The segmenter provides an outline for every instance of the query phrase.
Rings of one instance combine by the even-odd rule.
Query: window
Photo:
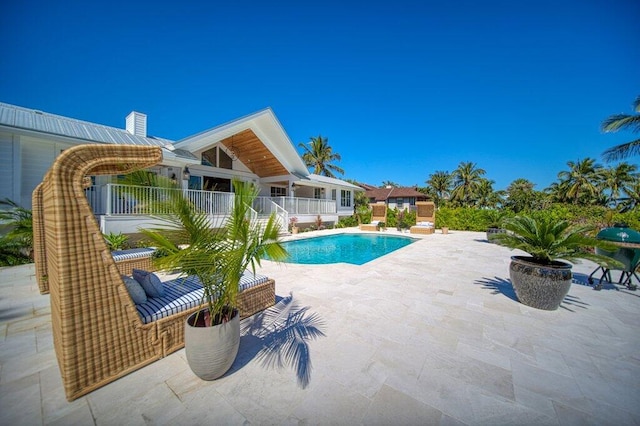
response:
[[[202,153],[201,158],[201,164],[204,165],[208,166],[217,167],[217,147],[213,147],[213,148],[207,150]]]
[[[270,190],[271,196],[272,197],[279,197],[286,196],[286,192],[287,192],[285,187],[276,187],[272,186]]]
[[[224,151],[220,149],[218,154],[219,158],[219,168],[227,169],[231,170],[232,168],[233,161],[229,155]]]
[[[341,207],[351,207],[351,191],[345,190],[341,190]]]
[[[216,146],[205,151],[201,155],[201,164],[206,166],[217,167],[231,170],[233,161],[225,151]]]
[[[188,188],[194,190],[201,190],[202,188],[202,180],[200,176],[195,176],[191,175],[189,178],[188,184]]]
[[[404,199],[402,198],[396,198],[396,207],[399,209],[403,208]]]
[[[321,188],[314,188],[314,198],[317,199],[321,199],[322,197],[322,192]]]
[[[336,189],[332,189],[331,194],[331,199],[334,201],[336,201],[337,197],[337,191]]]

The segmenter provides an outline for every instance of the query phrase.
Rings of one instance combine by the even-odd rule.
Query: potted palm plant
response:
[[[163,228],[140,230],[165,255],[155,260],[157,269],[180,272],[184,276],[198,276],[203,288],[202,308],[187,318],[185,326],[185,349],[188,362],[193,372],[204,380],[213,380],[223,375],[231,366],[237,354],[240,337],[239,316],[237,305],[240,278],[249,266],[255,273],[255,268],[265,256],[276,261],[283,260],[287,254],[279,241],[280,228],[273,213],[265,225],[251,219],[251,206],[258,193],[254,185],[234,179],[233,186],[235,191],[232,210],[221,228],[212,228],[209,215],[197,209],[187,198],[181,190],[169,190],[167,199],[164,203],[171,215],[159,219],[166,223]]]
[[[505,232],[505,230],[502,226],[502,222],[507,216],[506,212],[502,210],[486,210],[484,214],[487,225],[486,235],[489,242],[493,242],[493,236],[496,234]]]
[[[509,232],[494,234],[491,240],[512,249],[519,249],[527,252],[530,256],[512,256],[510,266],[510,278],[518,300],[525,305],[544,310],[556,310],[568,292],[572,281],[572,264],[563,261],[578,263],[582,259],[588,259],[600,264],[615,265],[616,261],[606,257],[597,255],[586,249],[595,247],[610,248],[610,244],[589,235],[595,229],[590,226],[571,226],[566,220],[557,221],[550,219],[536,219],[526,216],[518,216],[502,220],[502,226]]]

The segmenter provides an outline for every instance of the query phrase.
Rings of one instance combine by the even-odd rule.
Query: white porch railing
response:
[[[85,191],[90,205],[96,215],[136,215],[145,216],[169,213],[160,210],[158,205],[153,203],[154,199],[159,201],[167,198],[167,189],[160,188],[131,186],[116,184],[108,184],[101,186],[92,186]],[[290,215],[319,214],[336,214],[337,206],[335,201],[315,199],[284,197],[256,197],[252,207],[258,216],[269,216],[274,212],[283,230],[287,230]],[[211,215],[226,215],[232,210],[234,193],[193,190],[179,190],[175,191],[183,191],[191,202],[200,210]]]
[[[85,192],[95,215],[139,215],[166,214],[159,205],[155,204],[154,201],[160,201],[167,198],[167,191],[183,191],[178,189],[174,190],[169,190],[161,188],[132,186],[116,184],[109,184],[101,186],[91,186]],[[224,215],[231,211],[233,204],[233,193],[191,190],[184,190],[186,196],[199,210],[212,215]]]
[[[335,214],[337,211],[337,206],[336,201],[323,199],[295,198],[297,197],[274,197],[270,199],[289,213],[289,215],[316,214]]]

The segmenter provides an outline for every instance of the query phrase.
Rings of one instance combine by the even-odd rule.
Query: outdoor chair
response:
[[[420,201],[416,203],[416,225],[410,227],[410,234],[433,234],[435,231],[435,203],[430,201]]]
[[[84,193],[83,182],[86,175],[119,175],[155,165],[163,158],[159,147],[93,144],[76,146],[66,150],[58,157],[34,193],[34,246],[38,282],[44,282],[50,294],[51,317],[54,345],[67,399],[71,401],[167,355],[184,346],[184,323],[188,315],[198,310],[200,306],[188,307],[172,311],[160,318],[144,322],[125,285],[114,258],[108,248]],[[239,307],[241,318],[275,305],[275,281],[261,276],[257,281],[246,283],[239,295]]]
[[[370,224],[360,224],[359,229],[362,231],[377,231],[380,222],[386,222],[387,205],[384,203],[377,203],[375,204],[370,204],[372,211],[372,218]]]

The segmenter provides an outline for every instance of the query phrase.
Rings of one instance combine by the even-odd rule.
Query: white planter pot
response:
[[[237,310],[233,319],[225,323],[209,327],[193,326],[197,312],[190,315],[185,322],[185,350],[188,363],[193,372],[203,380],[214,380],[225,374],[232,365],[238,352],[240,339],[240,316]],[[199,311],[201,317],[204,311]]]

